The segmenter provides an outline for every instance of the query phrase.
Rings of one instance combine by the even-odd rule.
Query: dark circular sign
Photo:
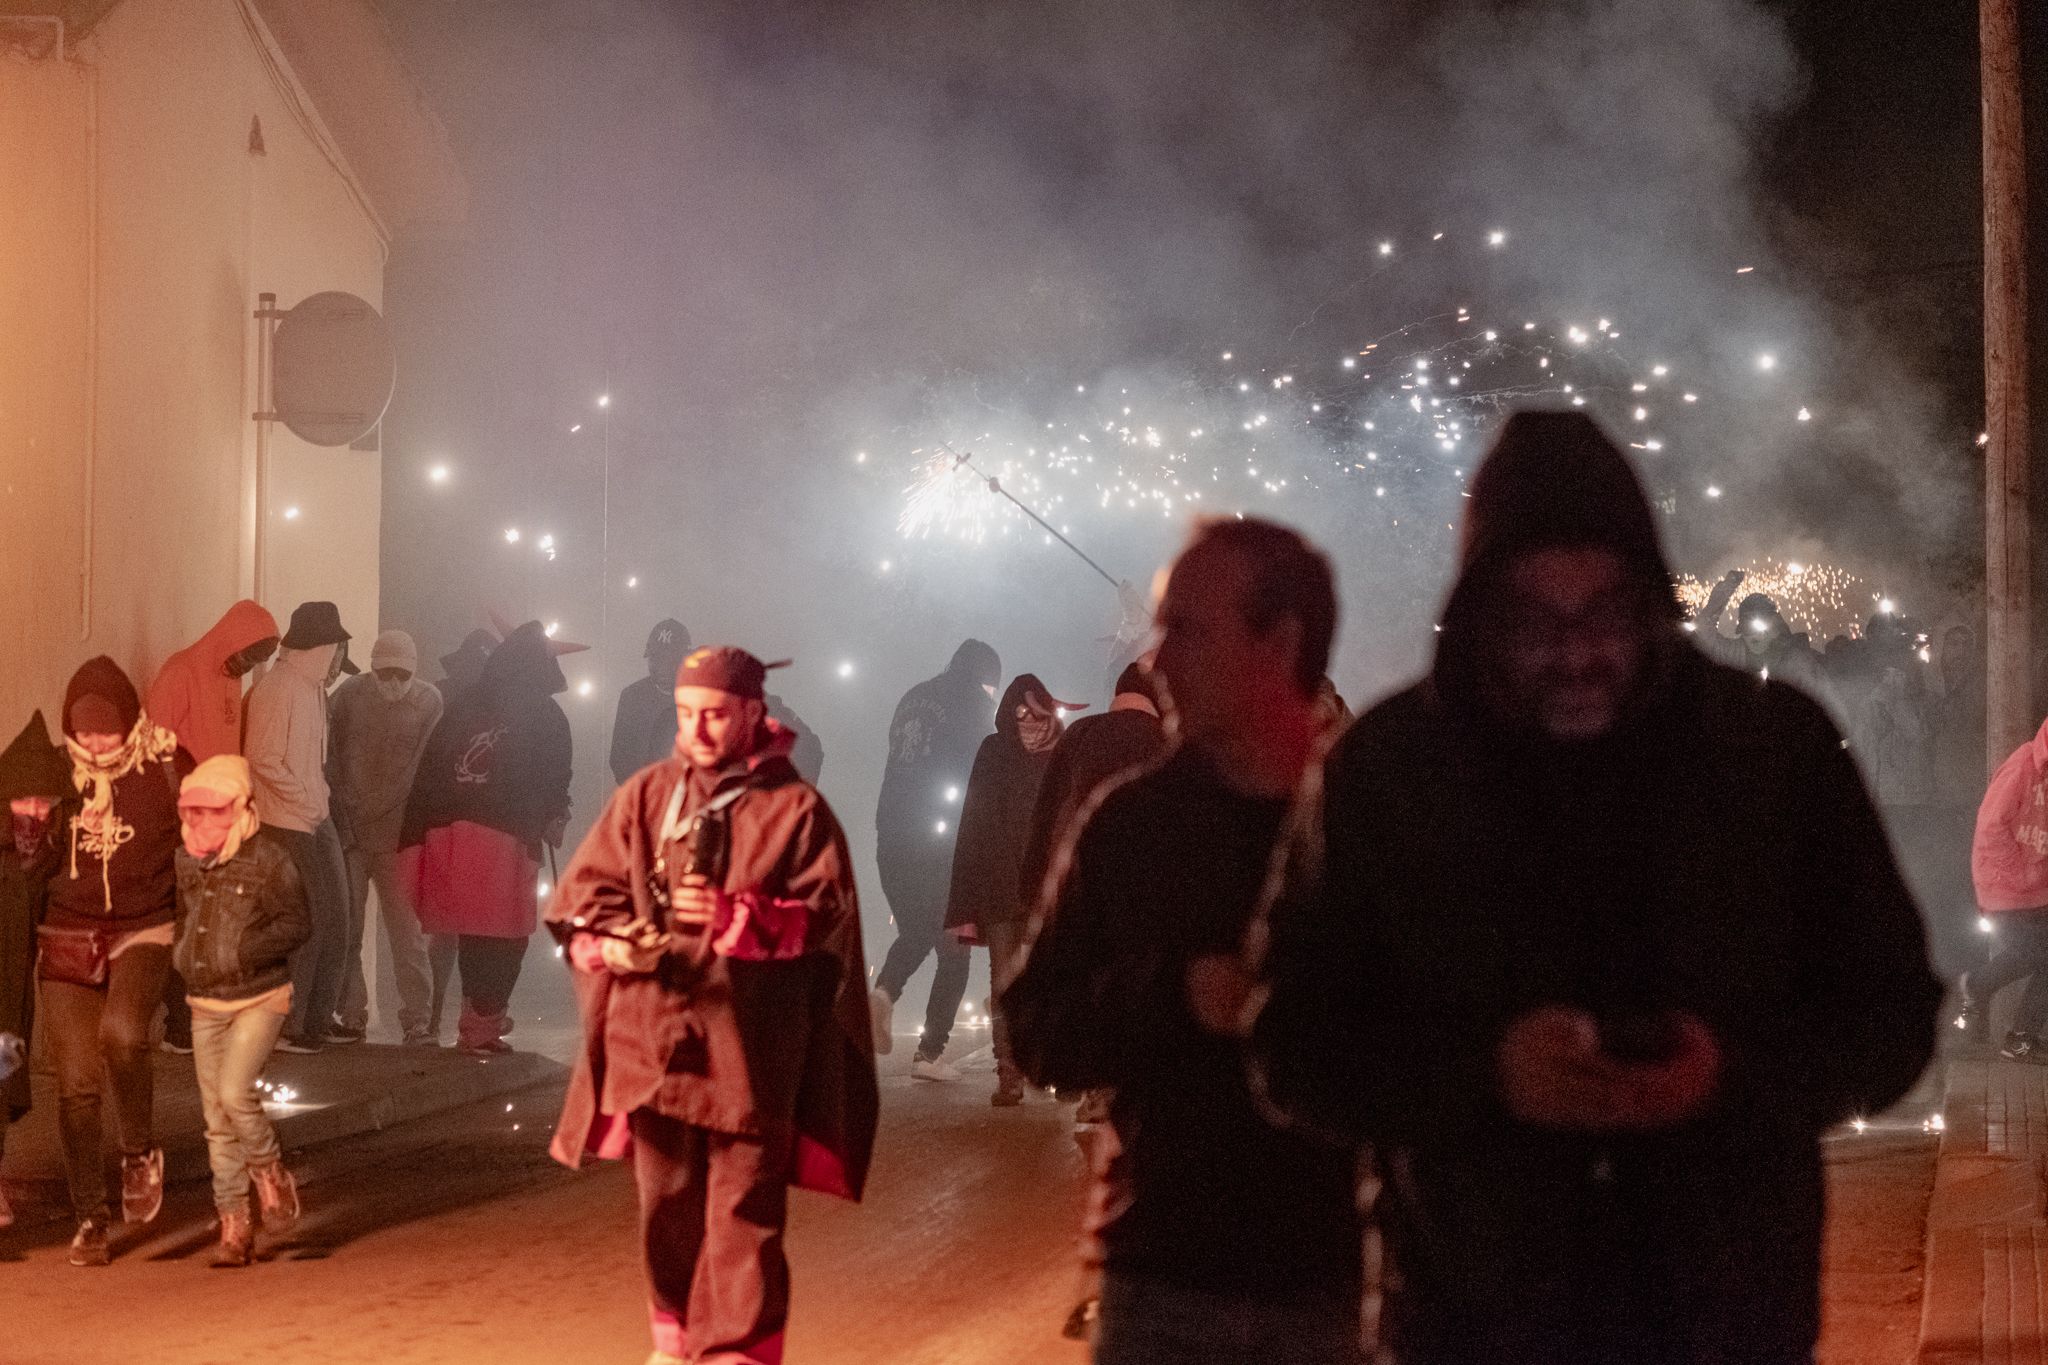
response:
[[[377,310],[365,300],[346,292],[328,291],[310,296],[288,311],[277,323],[272,345],[272,409],[290,430],[311,444],[326,447],[346,446],[376,429],[388,405],[395,385],[395,355],[388,328]]]

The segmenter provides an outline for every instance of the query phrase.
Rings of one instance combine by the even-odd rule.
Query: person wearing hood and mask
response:
[[[399,842],[398,878],[428,935],[458,935],[458,962],[463,1001],[457,1039],[465,1051],[481,1055],[509,1052],[509,1004],[537,918],[536,887],[543,844],[559,848],[569,815],[572,753],[569,722],[554,698],[568,687],[551,643],[537,620],[518,627],[494,650],[476,687],[454,699],[427,741],[407,805]]]
[[[315,1052],[328,1045],[360,1042],[363,1036],[336,1019],[346,973],[349,912],[348,878],[339,830],[333,820],[327,765],[329,749],[328,689],[340,674],[359,671],[345,657],[349,637],[332,602],[313,601],[295,608],[276,663],[253,687],[248,698],[244,751],[252,772],[257,807],[263,823],[292,856],[306,891],[313,927],[311,938],[294,953],[292,1009],[278,1047],[286,1052]]]
[[[405,1045],[438,1045],[442,1000],[455,962],[456,944],[446,937],[430,939],[420,930],[417,912],[397,882],[396,858],[405,808],[426,741],[445,710],[440,692],[417,677],[417,649],[411,636],[400,629],[381,632],[371,650],[370,673],[346,681],[336,690],[330,705],[333,791],[349,880],[349,944],[339,1018],[352,1033],[367,1026],[370,992],[363,968],[362,943],[369,890],[374,884],[400,1000],[399,1025]]]
[[[887,1055],[893,1047],[893,1009],[910,977],[934,951],[938,958],[912,1074],[933,1080],[957,1080],[958,1072],[941,1060],[966,989],[970,960],[968,947],[946,936],[943,927],[962,797],[979,744],[992,730],[994,696],[1002,674],[996,650],[971,638],[960,645],[944,673],[913,686],[899,702],[890,724],[888,753],[876,813],[878,872],[898,932],[869,995],[876,1052]]]
[[[37,957],[40,1014],[58,1084],[59,1125],[77,1231],[69,1255],[74,1265],[107,1265],[109,1213],[102,1161],[102,1096],[111,1093],[121,1160],[123,1221],[147,1224],[162,1206],[163,1153],[153,1141],[153,1081],[148,1032],[169,971],[176,913],[177,786],[190,764],[173,735],[149,718],[132,683],[115,662],[101,655],[81,666],[66,688],[63,725],[74,794],[55,811],[60,864],[48,884]]]
[[[1896,1102],[1929,1060],[1941,990],[1928,969],[1920,919],[1842,738],[1819,703],[1779,680],[1711,663],[1683,632],[1652,509],[1625,455],[1582,413],[1520,413],[1509,419],[1470,486],[1461,575],[1444,611],[1433,673],[1354,721],[1323,766],[1320,799],[1304,806],[1295,880],[1272,915],[1266,1001],[1251,1034],[1267,1097],[1302,1125],[1371,1141],[1385,1179],[1378,1209],[1393,1273],[1385,1320],[1395,1355],[1415,1365],[1679,1365],[1810,1361],[1818,1330],[1825,1129]],[[1731,874],[1725,817],[1739,809],[1749,834]]]
[[[255,1223],[249,1204],[253,1184],[264,1226],[280,1231],[298,1218],[300,1198],[256,1086],[290,1010],[292,988],[289,955],[313,932],[304,889],[291,854],[259,823],[248,762],[237,755],[219,755],[201,764],[183,781],[179,797],[182,846],[176,857],[180,926],[174,956],[188,986],[194,1023],[194,1064],[203,1110],[220,1236],[211,1264],[217,1268],[247,1267],[253,1258]]]
[[[609,766],[616,781],[622,783],[641,768],[668,758],[673,753],[677,732],[672,692],[677,669],[692,647],[690,633],[681,622],[666,618],[651,629],[644,652],[648,674],[627,685],[619,696],[612,732]]]
[[[153,719],[176,735],[180,745],[196,763],[221,754],[242,752],[243,680],[249,672],[273,656],[280,638],[273,614],[251,599],[236,602],[197,642],[172,655],[159,670],[146,695],[146,706]],[[190,1053],[190,1016],[186,1008],[184,984],[174,968],[167,982],[164,1004],[166,1009],[164,1045],[173,1052]]]
[[[1021,948],[1030,907],[1022,891],[1021,869],[1040,788],[1063,730],[1061,711],[1083,708],[1055,700],[1036,675],[1026,673],[1012,680],[998,707],[995,733],[981,741],[961,803],[945,927],[962,942],[989,948],[993,1002],[1010,979],[1013,964]],[[999,1006],[994,1006],[993,1019],[998,1076],[993,1103],[1002,1108],[1023,1100],[1023,1079],[1011,1059],[1006,1020]]]
[[[828,804],[790,765],[791,736],[765,715],[765,664],[741,649],[724,647],[695,650],[681,665],[673,688],[681,741],[674,756],[636,772],[611,798],[562,875],[547,920],[572,964],[585,1033],[551,1150],[563,1164],[632,1155],[655,1350],[649,1363],[781,1361],[791,1283],[783,1245],[789,1185],[859,1200],[872,1154],[878,1099],[864,992],[865,974],[857,897],[847,842]]]
[[[52,811],[72,792],[71,766],[50,739],[40,710],[0,755],[0,796],[10,808],[10,834],[0,845],[0,1035],[17,1040],[21,1062],[10,1074],[0,1075],[0,1151],[9,1122],[19,1121],[29,1109],[31,1098],[30,1072],[26,1062],[33,1039],[35,948],[49,878],[56,871],[61,855]],[[13,1212],[0,1191],[0,1228],[13,1224]]]
[[[243,752],[244,679],[251,671],[274,656],[281,635],[273,614],[251,599],[236,602],[198,641],[166,659],[147,691],[147,707],[154,720],[177,735],[180,744],[197,764],[217,755]]]
[[[1147,665],[1135,662],[1126,666],[1114,681],[1111,705],[1103,714],[1080,717],[1062,733],[1041,785],[1020,869],[1020,889],[1028,911],[1036,907],[1053,864],[1086,804],[1108,781],[1151,763],[1168,747],[1160,686]]]

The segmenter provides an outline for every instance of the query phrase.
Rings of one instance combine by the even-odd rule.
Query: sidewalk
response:
[[[565,1081],[568,1069],[550,1058],[522,1051],[483,1059],[453,1050],[360,1044],[311,1055],[277,1054],[264,1071],[264,1080],[291,1098],[266,1104],[287,1151],[378,1130],[549,1081]],[[7,1130],[4,1166],[0,1166],[9,1197],[25,1220],[64,1213],[63,1168],[57,1133],[57,1103],[52,1076],[35,1075],[32,1113]],[[203,1120],[191,1057],[155,1053],[155,1123],[157,1140],[165,1149],[167,1181],[204,1179],[208,1172]],[[111,1110],[104,1114],[111,1141]]]
[[[1944,1125],[1928,1217],[1920,1360],[1923,1365],[1956,1365],[1980,1361],[2003,1365],[2048,1365],[2048,1182],[2044,1182],[2044,1162],[2048,1162],[2048,1067],[1999,1059],[1949,1058],[1946,1062]]]

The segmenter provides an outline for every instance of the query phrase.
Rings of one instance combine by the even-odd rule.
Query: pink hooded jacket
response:
[[[1972,850],[1972,872],[1978,904],[1986,913],[2048,907],[2048,721],[2035,737],[2015,750],[1993,774],[1978,814]]]
[[[277,638],[281,634],[271,613],[257,603],[246,599],[235,603],[197,642],[167,659],[148,690],[146,706],[151,719],[174,733],[195,762],[242,751],[243,679],[226,675],[226,663],[231,656],[266,638]]]

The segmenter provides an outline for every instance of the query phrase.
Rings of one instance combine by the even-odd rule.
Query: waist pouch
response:
[[[104,985],[108,977],[109,956],[115,935],[93,928],[75,928],[44,925],[38,927],[38,956],[37,973],[41,980],[91,987]]]

